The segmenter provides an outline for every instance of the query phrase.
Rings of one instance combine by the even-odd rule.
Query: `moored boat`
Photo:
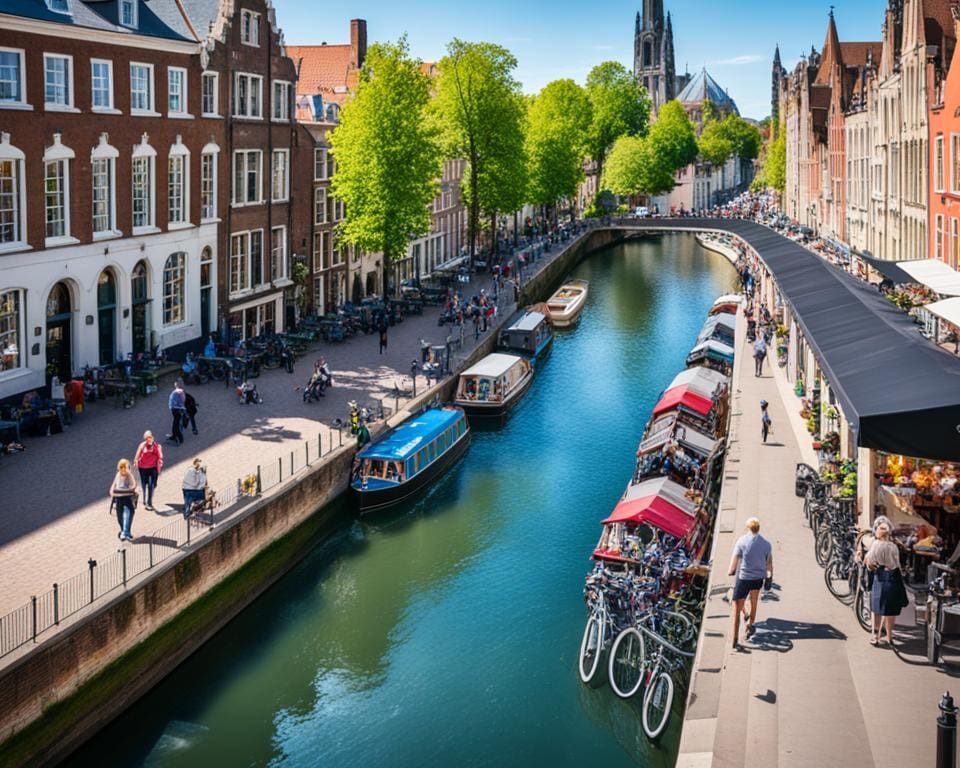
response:
[[[547,300],[546,305],[549,318],[554,327],[567,327],[575,323],[579,317],[585,305],[588,293],[589,281],[581,279],[574,279],[566,282]]]
[[[728,313],[735,314],[743,300],[742,296],[738,294],[727,294],[716,299],[709,311],[709,315],[715,315],[721,313]]]
[[[687,366],[705,365],[717,369],[724,373],[732,371],[735,353],[733,347],[712,339],[699,342],[688,355],[686,361]]]
[[[553,335],[550,323],[547,317],[541,312],[527,309],[518,311],[500,334],[498,342],[498,350],[513,354],[519,354],[528,358],[535,365],[548,355],[553,343]]]
[[[728,313],[719,313],[708,318],[701,330],[698,336],[698,341],[714,340],[718,341],[728,346],[734,346],[735,341],[736,321],[736,315]]]
[[[518,355],[499,353],[494,353],[487,356],[473,366],[461,373],[454,402],[471,416],[502,416],[520,400],[530,385],[533,375],[533,367],[528,359]]]
[[[463,409],[450,406],[426,410],[390,430],[362,449],[355,458],[351,478],[351,492],[362,514],[387,508],[412,498],[442,474],[463,455],[469,444],[471,431]]]

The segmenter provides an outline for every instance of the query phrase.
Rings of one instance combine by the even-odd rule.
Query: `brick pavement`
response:
[[[389,409],[395,406],[394,389],[398,386],[410,396],[410,361],[420,359],[420,338],[442,345],[452,326],[438,327],[439,308],[426,306],[423,316],[409,316],[388,331],[388,349],[378,355],[378,335],[359,335],[339,344],[314,344],[296,366],[293,376],[282,370],[265,371],[255,381],[265,403],[255,406],[240,405],[232,387],[216,382],[190,388],[199,403],[198,437],[186,430],[182,447],[163,441],[165,463],[154,498],[154,512],[143,509],[142,499],[133,523],[134,542],[129,547],[145,547],[151,533],[177,519],[182,501],[180,482],[193,457],[200,456],[206,464],[211,488],[231,488],[240,476],[255,471],[258,464],[274,466],[278,460],[321,435],[325,447],[337,433],[328,426],[334,418],[347,419],[350,399],[365,403],[381,398]],[[62,435],[27,439],[25,453],[4,456],[0,464],[0,482],[4,503],[0,518],[0,616],[30,601],[30,597],[49,590],[54,582],[85,572],[88,558],[106,558],[118,550],[116,518],[108,514],[108,493],[119,457],[132,459],[144,431],[150,429],[161,441],[171,427],[167,399],[174,377],[165,377],[158,393],[141,399],[130,409],[117,409],[110,400],[92,403]],[[304,384],[318,355],[326,355],[336,384],[322,401],[305,404],[296,388]],[[489,274],[460,287],[464,296],[492,290]],[[471,326],[465,334],[463,349],[450,360],[454,370],[476,345]],[[526,268],[525,280],[533,276],[564,251],[559,248]],[[508,286],[498,308],[501,320],[516,308]],[[419,375],[416,390],[421,393],[427,382]]]

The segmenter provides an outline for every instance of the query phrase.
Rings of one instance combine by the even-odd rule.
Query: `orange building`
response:
[[[943,69],[931,61],[927,67],[928,91],[931,95],[928,113],[929,136],[928,213],[928,250],[929,256],[943,261],[956,270],[960,261],[960,57],[951,55],[946,77],[942,75]]]

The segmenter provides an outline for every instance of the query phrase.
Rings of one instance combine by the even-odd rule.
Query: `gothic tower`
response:
[[[637,13],[635,22],[634,73],[639,81],[645,86],[651,97],[654,113],[658,111],[659,107],[676,96],[676,80],[671,20],[668,14],[665,20],[662,0],[643,0],[643,11]]]
[[[772,78],[771,105],[771,122],[775,132],[779,124],[779,105],[781,81],[787,74],[782,65],[780,55],[779,47],[777,44],[773,61]]]

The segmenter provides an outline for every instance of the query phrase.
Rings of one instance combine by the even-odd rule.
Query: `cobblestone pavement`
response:
[[[182,447],[162,440],[171,427],[167,399],[174,377],[164,377],[158,393],[141,399],[131,409],[116,408],[111,400],[91,403],[61,435],[25,439],[25,453],[4,456],[0,462],[0,486],[4,499],[0,521],[0,616],[24,604],[53,585],[86,570],[88,558],[105,558],[117,552],[117,522],[109,512],[108,490],[119,458],[132,459],[144,431],[150,429],[163,445],[165,463],[154,498],[155,511],[144,510],[142,497],[133,523],[134,545],[144,546],[151,533],[177,519],[182,505],[181,480],[192,459],[199,455],[207,466],[210,486],[215,489],[231,488],[241,476],[255,471],[258,464],[274,466],[277,460],[321,435],[325,449],[338,434],[328,426],[337,417],[347,420],[350,399],[366,404],[380,398],[391,411],[396,406],[395,387],[411,395],[410,363],[420,359],[420,337],[434,344],[443,344],[452,326],[438,327],[438,307],[426,307],[423,316],[411,316],[389,329],[387,351],[378,355],[378,334],[359,335],[339,344],[316,343],[297,363],[292,376],[281,369],[265,371],[254,381],[265,402],[259,405],[240,405],[234,390],[217,381],[189,388],[199,402],[197,437],[186,430]],[[335,385],[320,402],[304,404],[299,390],[309,377],[313,361],[322,353],[329,361]],[[476,345],[472,325],[465,330],[463,350],[452,355],[451,368],[455,369]],[[461,289],[462,296],[477,295],[482,287],[492,294],[490,275],[482,275]],[[502,319],[515,309],[509,285],[497,309]],[[528,267],[527,280],[563,251],[557,250]],[[422,375],[417,378],[418,393],[427,383]]]

